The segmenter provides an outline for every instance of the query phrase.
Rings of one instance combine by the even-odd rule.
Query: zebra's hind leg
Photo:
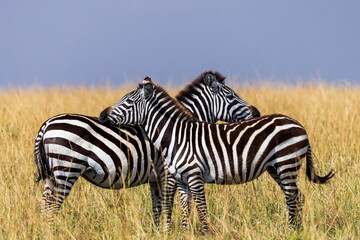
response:
[[[57,176],[52,179],[48,178],[45,179],[45,186],[41,204],[41,211],[47,215],[48,222],[52,223],[54,220],[54,214],[57,213],[61,206],[64,201],[69,194],[73,185],[79,177],[81,173],[71,173],[71,176]]]
[[[298,189],[290,194],[286,194],[286,199],[289,212],[289,225],[298,229],[302,229],[302,210],[305,199],[298,188],[296,188]]]
[[[279,176],[276,171],[275,168],[271,167],[270,166],[267,170],[267,171],[270,175],[280,187],[283,191],[283,188],[281,184],[281,180],[280,180]]]
[[[185,230],[188,230],[189,228],[189,217],[191,209],[191,204],[192,196],[190,190],[186,184],[178,182],[178,188],[180,195],[182,211],[182,225]]]
[[[189,186],[190,190],[196,204],[197,211],[199,216],[202,223],[203,230],[208,233],[209,229],[207,215],[207,209],[205,195],[204,182],[203,178],[200,177],[195,175],[196,176],[188,178]]]
[[[152,201],[153,215],[153,219],[155,227],[157,227],[159,226],[161,211],[162,211],[161,200],[162,199],[161,194],[161,185],[156,182],[150,182],[150,188]]]
[[[55,201],[55,197],[53,193],[54,186],[55,186],[53,182],[49,179],[46,178],[45,181],[45,185],[44,190],[41,201],[41,206],[40,204],[41,209],[41,213],[45,215],[49,223],[53,223],[54,219]]]
[[[288,209],[289,213],[289,226],[293,227],[297,229],[301,229],[302,227],[302,209],[305,199],[303,195],[301,193],[296,183],[296,175],[295,178],[291,178],[287,177],[283,178],[282,179],[280,175],[281,182],[280,185],[285,195]]]

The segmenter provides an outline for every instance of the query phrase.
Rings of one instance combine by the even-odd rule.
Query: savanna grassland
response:
[[[108,190],[99,188],[82,179],[78,181],[56,217],[53,227],[47,225],[40,213],[39,205],[43,190],[43,183],[35,184],[35,166],[33,156],[34,138],[42,123],[50,117],[62,113],[77,113],[96,116],[105,108],[116,101],[132,88],[127,87],[98,90],[82,88],[55,88],[35,90],[13,90],[0,92],[0,239],[194,239],[199,238],[218,239],[359,239],[360,233],[360,88],[338,88],[325,85],[311,85],[291,87],[274,87],[265,84],[257,87],[233,87],[241,97],[258,108],[262,115],[273,113],[281,113],[292,117],[300,122],[306,129],[312,145],[314,165],[319,175],[324,175],[333,168],[336,174],[329,184],[319,186],[309,182],[305,176],[305,163],[297,180],[299,187],[306,198],[303,217],[303,231],[295,231],[287,227],[287,210],[284,196],[277,184],[266,173],[254,181],[247,184],[231,186],[206,185],[207,202],[212,232],[204,236],[199,230],[200,224],[196,211],[192,210],[190,231],[182,231],[179,198],[177,193],[173,215],[173,229],[169,232],[158,231],[153,228],[150,192],[148,185],[122,190]],[[178,89],[172,89],[170,94],[175,95]]]

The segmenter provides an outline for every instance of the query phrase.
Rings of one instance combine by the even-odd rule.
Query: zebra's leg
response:
[[[207,209],[205,196],[204,181],[202,177],[198,175],[197,176],[193,175],[195,176],[188,179],[189,185],[190,190],[196,204],[197,211],[199,216],[202,223],[203,230],[208,233],[209,229],[207,215]]]
[[[44,213],[46,217],[48,222],[51,223],[54,221],[54,215],[55,197],[53,191],[55,185],[54,184],[50,179],[46,178],[45,181],[44,191],[42,196],[41,203],[40,208],[41,206],[41,212],[43,215]]]
[[[167,175],[167,179],[163,185],[162,190],[163,188],[162,199],[163,203],[162,204],[162,209],[164,213],[165,217],[165,223],[166,221],[165,229],[167,230],[171,228],[171,220],[172,210],[174,199],[174,198],[176,191],[177,184],[175,179],[171,175]]]
[[[276,168],[271,167],[270,166],[267,170],[270,175],[280,187],[283,191],[283,188],[281,184],[281,181],[278,174],[275,169]]]
[[[69,194],[73,185],[80,176],[80,172],[63,172],[63,175],[56,176],[51,178],[53,179],[47,178],[45,180],[45,190],[43,194],[42,201],[42,212],[46,212],[47,217],[49,222],[52,222],[54,219],[54,213],[57,213],[65,199]],[[64,176],[68,175],[70,176]]]
[[[289,178],[288,176],[283,177],[281,174],[280,176],[279,176],[281,180],[280,185],[285,195],[288,209],[289,213],[289,225],[292,227],[300,229],[302,228],[302,209],[305,199],[303,195],[301,193],[296,183],[296,179],[297,175]]]
[[[192,196],[190,191],[187,185],[183,183],[178,182],[178,188],[180,195],[182,211],[182,217],[183,215],[182,221],[182,225],[184,229],[188,230],[189,228],[189,223],[188,221],[191,209],[191,204]]]
[[[288,208],[289,212],[289,225],[298,229],[302,229],[302,209],[305,199],[305,197],[303,196],[298,188],[295,183],[294,189],[295,190],[290,193],[285,193]]]
[[[161,193],[161,185],[156,182],[150,182],[150,187],[152,202],[153,214],[153,218],[155,226],[157,227],[159,226],[161,211],[162,211],[161,200],[162,200]]]

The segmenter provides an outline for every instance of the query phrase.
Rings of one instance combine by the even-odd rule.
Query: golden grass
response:
[[[287,228],[287,212],[284,195],[274,181],[266,174],[251,183],[234,186],[206,185],[208,209],[213,231],[204,237],[199,230],[200,226],[196,211],[191,212],[191,230],[185,233],[181,228],[181,220],[179,200],[177,195],[173,215],[173,229],[169,233],[153,230],[152,223],[151,198],[148,185],[119,191],[107,190],[96,187],[82,179],[77,182],[57,217],[53,228],[49,227],[40,214],[39,204],[43,189],[43,183],[35,184],[34,179],[35,167],[33,157],[33,148],[34,138],[41,124],[51,116],[66,112],[98,116],[100,111],[117,100],[130,89],[126,87],[119,90],[94,90],[83,88],[72,89],[20,90],[0,93],[0,239],[144,239],[149,238],[172,239],[193,239],[197,238],[222,239],[340,239],[356,239],[360,234],[360,190],[360,89],[336,88],[324,85],[274,88],[269,85],[258,87],[235,88],[244,99],[258,107],[262,115],[272,113],[283,113],[296,119],[307,129],[315,156],[313,161],[318,174],[323,175],[333,168],[337,173],[329,184],[321,186],[310,183],[305,177],[305,163],[298,179],[299,186],[306,198],[303,221],[304,229],[301,233]],[[170,92],[176,94],[176,89]]]

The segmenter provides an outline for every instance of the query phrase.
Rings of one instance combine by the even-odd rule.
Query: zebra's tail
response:
[[[327,175],[322,177],[317,175],[313,166],[313,163],[311,153],[311,148],[309,144],[306,156],[306,165],[307,163],[306,169],[306,173],[309,180],[315,183],[319,184],[323,184],[328,182],[334,175],[335,174],[333,170],[330,171]]]
[[[35,139],[34,154],[35,163],[37,170],[37,177],[35,181],[38,182],[43,179],[44,179],[49,175],[48,172],[46,162],[46,157],[44,151],[43,140],[45,124],[43,124],[38,133]]]

